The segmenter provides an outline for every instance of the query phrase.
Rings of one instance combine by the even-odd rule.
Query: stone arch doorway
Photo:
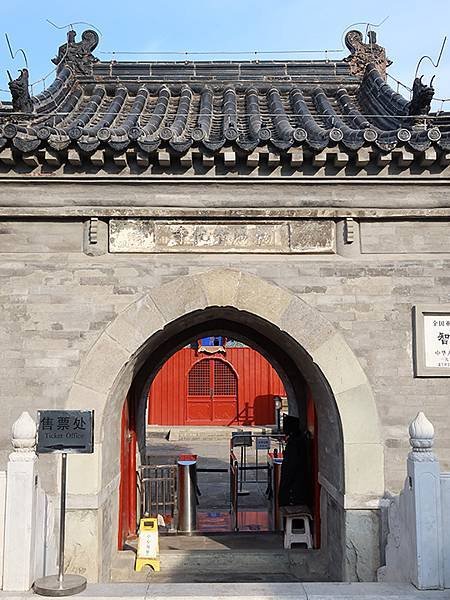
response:
[[[83,457],[96,474],[92,487],[95,502],[88,508],[95,516],[96,531],[91,535],[95,541],[99,579],[108,579],[116,545],[118,517],[118,492],[120,469],[119,450],[120,424],[123,401],[132,383],[139,384],[142,369],[150,360],[154,369],[164,362],[178,343],[180,348],[189,327],[203,327],[203,335],[221,330],[233,332],[237,328],[255,342],[262,354],[272,347],[271,358],[285,375],[288,394],[296,392],[288,387],[295,381],[294,372],[301,371],[313,391],[322,434],[319,455],[319,471],[324,496],[323,507],[325,562],[333,579],[351,578],[345,567],[346,544],[350,547],[348,534],[358,530],[358,518],[369,518],[373,536],[377,535],[375,521],[371,512],[383,494],[383,451],[375,402],[365,374],[354,354],[341,336],[320,313],[289,291],[242,272],[221,269],[179,278],[150,292],[122,312],[101,335],[81,363],[67,402],[68,408],[96,408],[96,453],[91,457]],[[82,536],[80,528],[75,535]]]

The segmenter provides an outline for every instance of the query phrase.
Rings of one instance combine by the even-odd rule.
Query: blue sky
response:
[[[0,0],[0,89],[7,90],[6,68],[15,74],[23,65],[23,58],[19,53],[14,61],[10,57],[3,32],[8,33],[14,49],[24,48],[31,73],[30,82],[37,81],[53,69],[50,59],[56,55],[59,45],[64,42],[67,28],[58,30],[47,23],[46,18],[61,26],[80,21],[85,21],[94,25],[102,32],[101,41],[96,53],[101,60],[109,60],[112,56],[101,53],[114,50],[159,52],[168,51],[182,51],[295,50],[338,49],[342,47],[342,34],[349,25],[362,22],[378,23],[389,17],[378,29],[378,42],[385,46],[393,63],[389,70],[390,74],[410,86],[413,78],[417,62],[424,53],[436,59],[444,36],[450,34],[450,0],[408,0],[365,2],[358,0],[218,0],[122,1],[78,0],[71,2],[16,0]],[[436,97],[450,97],[450,38],[440,66],[436,71],[428,62],[422,64],[422,72],[428,77],[435,73]],[[88,26],[75,24],[75,29],[80,33]],[[9,93],[0,92],[0,99],[9,100]],[[347,51],[331,55],[337,59],[346,55]],[[139,59],[162,58],[148,55]],[[442,103],[435,103],[434,109],[440,108]],[[33,91],[38,92],[41,88],[37,85]],[[444,106],[450,110],[450,101]]]

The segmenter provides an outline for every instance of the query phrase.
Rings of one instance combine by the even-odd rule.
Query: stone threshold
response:
[[[420,591],[408,584],[368,583],[227,583],[183,584],[177,583],[161,584],[148,582],[148,583],[89,584],[86,590],[76,597],[86,600],[113,600],[121,598],[136,598],[156,600],[206,600],[211,597],[220,600],[237,600],[243,598],[249,600],[355,600],[450,600],[450,590],[430,591]],[[0,600],[18,600],[37,596],[32,592],[2,592],[0,594]]]

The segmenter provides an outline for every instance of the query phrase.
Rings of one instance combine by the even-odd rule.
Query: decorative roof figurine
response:
[[[13,109],[15,112],[24,113],[33,113],[33,103],[29,91],[29,70],[25,68],[21,70],[18,79],[13,80],[9,72],[8,75],[10,80],[8,84],[11,92]]]
[[[412,118],[413,125],[425,128],[427,120],[426,117],[430,112],[431,108],[431,104],[435,91],[432,86],[434,78],[433,76],[429,85],[422,83],[422,76],[415,78],[412,91],[413,95],[408,107],[408,113]]]
[[[73,29],[67,32],[67,42],[60,46],[57,57],[51,60],[57,66],[59,71],[64,65],[73,68],[76,73],[84,75],[92,75],[92,65],[100,60],[93,56],[92,52],[97,46],[99,42],[99,37],[96,31],[92,30],[87,30],[83,32],[81,41],[76,43],[76,33]]]
[[[373,30],[368,32],[369,43],[364,43],[363,34],[357,30],[350,30],[345,37],[345,44],[352,54],[344,59],[349,65],[351,73],[357,76],[363,76],[368,64],[374,65],[384,79],[386,79],[386,68],[391,65],[392,61],[387,58],[385,49],[376,43],[376,34]]]

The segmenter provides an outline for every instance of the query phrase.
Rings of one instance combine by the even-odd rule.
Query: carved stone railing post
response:
[[[410,531],[415,557],[411,575],[413,584],[420,589],[438,589],[443,587],[443,565],[442,561],[443,553],[440,477],[440,467],[437,457],[433,452],[434,428],[423,412],[419,412],[409,428],[410,442],[412,449],[408,456],[407,467],[407,483],[411,492],[411,516]]]
[[[23,412],[12,427],[12,444],[14,451],[10,454],[7,469],[4,558],[4,566],[3,589],[7,591],[26,591],[30,589],[35,577],[35,525],[37,476],[36,469],[36,424],[28,412]]]
[[[4,538],[5,516],[6,487],[6,471],[0,471],[0,590],[3,589],[3,567],[4,545]]]

